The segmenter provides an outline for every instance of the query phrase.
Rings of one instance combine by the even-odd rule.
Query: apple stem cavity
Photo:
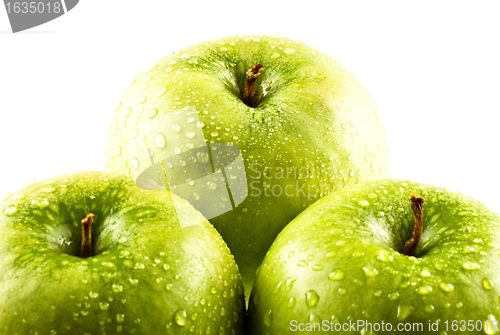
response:
[[[413,190],[411,193],[411,207],[413,211],[414,215],[414,221],[415,223],[412,238],[405,242],[403,254],[409,256],[415,256],[421,238],[423,227],[423,207],[424,199],[420,197],[417,197],[416,193]]]
[[[80,256],[82,258],[87,258],[93,256],[91,244],[91,226],[93,222],[93,220],[94,214],[91,213],[86,216],[86,218],[81,221],[82,225],[82,240]]]
[[[242,101],[250,107],[258,107],[254,104],[255,92],[255,84],[259,75],[263,72],[264,68],[262,64],[255,64],[246,73],[246,77],[244,91]]]

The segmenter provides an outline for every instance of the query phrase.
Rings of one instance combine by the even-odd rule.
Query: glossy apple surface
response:
[[[269,36],[235,36],[201,43],[171,54],[146,67],[129,85],[114,115],[106,144],[105,165],[107,170],[125,172],[136,178],[153,165],[163,161],[169,185],[175,180],[191,184],[182,191],[170,189],[190,202],[205,215],[221,234],[235,256],[247,289],[253,280],[257,268],[275,237],[287,223],[321,196],[357,182],[387,177],[389,157],[385,131],[374,103],[360,82],[339,63],[320,51],[301,42],[273,35]],[[225,171],[225,183],[230,186],[227,197],[210,196],[218,181],[200,179],[205,174],[218,172],[213,150],[209,161],[206,146],[229,142],[241,150],[244,166]],[[255,81],[255,95],[249,104],[243,102],[247,71],[257,64],[262,64],[264,70]],[[226,213],[212,218],[205,211],[225,206]],[[202,172],[211,161],[214,165],[209,172]],[[219,184],[217,191],[227,186]]]
[[[494,334],[500,315],[500,264],[499,251],[500,216],[472,198],[440,188],[411,182],[387,179],[361,184],[324,197],[304,211],[281,232],[267,254],[255,281],[249,308],[251,334],[287,334],[301,329],[308,334],[322,333],[311,328],[315,322],[332,329],[350,323],[367,322],[380,327],[382,322],[391,324],[392,331],[383,332],[361,325],[357,328],[345,328],[340,333],[372,334],[377,333],[412,334]],[[424,199],[423,232],[415,257],[402,254],[404,242],[412,237],[414,218],[410,205],[410,195],[412,191]],[[416,328],[396,329],[399,324],[421,323],[424,328],[418,332]],[[438,330],[429,331],[429,323],[440,325]],[[487,320],[489,327],[485,332]]]
[[[133,179],[118,173],[81,172],[59,176],[41,181],[12,194],[0,204],[0,334],[203,334],[210,333],[241,334],[244,320],[244,308],[243,287],[234,258],[218,233],[206,220],[185,201],[172,197],[169,192],[147,191],[136,187]],[[82,235],[81,220],[91,213],[95,215],[92,227],[92,255],[87,258],[80,258]],[[194,224],[180,226],[178,217]]]

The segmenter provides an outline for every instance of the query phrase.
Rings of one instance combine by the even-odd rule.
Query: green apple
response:
[[[148,191],[136,187],[133,179],[122,174],[97,172],[80,172],[56,177],[36,183],[10,195],[0,205],[0,334],[189,334],[242,334],[245,309],[241,277],[233,257],[217,231],[187,202],[168,192]]]
[[[216,227],[235,256],[246,288],[251,287],[256,271],[269,247],[282,228],[303,210],[324,194],[363,181],[388,177],[388,150],[385,132],[374,103],[364,87],[342,65],[318,50],[300,42],[273,35],[269,36],[234,36],[197,44],[158,60],[144,69],[130,84],[114,114],[105,149],[105,165],[107,170],[124,172],[138,178],[144,173],[159,186],[167,188],[187,200]],[[213,151],[227,144],[237,149],[234,166],[218,163]],[[168,180],[152,177],[153,170]]]
[[[308,208],[283,229],[269,250],[258,273],[250,299],[249,312],[250,335],[287,334],[302,330],[306,335],[334,331],[344,334],[373,334],[377,333],[400,334],[492,334],[498,332],[500,285],[500,216],[473,199],[444,189],[417,183],[386,179],[361,184],[324,197]],[[416,252],[412,255],[412,246],[416,246]]]

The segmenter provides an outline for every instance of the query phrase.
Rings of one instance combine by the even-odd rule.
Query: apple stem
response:
[[[411,207],[413,211],[414,215],[414,220],[415,224],[412,238],[405,242],[403,254],[409,256],[415,256],[421,238],[423,227],[423,207],[424,199],[420,197],[417,197],[416,193],[412,190],[411,197]]]
[[[263,72],[264,68],[262,64],[255,64],[246,73],[246,78],[243,97],[242,100],[244,103],[251,107],[256,107],[253,102],[255,95],[255,84],[259,75]]]
[[[86,218],[81,221],[82,225],[82,240],[80,256],[82,258],[87,258],[93,256],[92,252],[91,241],[91,226],[93,222],[93,220],[94,214],[91,213],[86,216]]]

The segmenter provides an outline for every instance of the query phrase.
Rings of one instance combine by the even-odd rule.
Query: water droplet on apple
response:
[[[158,113],[158,109],[154,108],[150,110],[148,114],[148,118],[151,119],[152,119],[156,117]]]
[[[426,305],[424,309],[426,313],[430,313],[429,314],[434,312],[435,308],[433,305]]]
[[[294,54],[295,52],[295,50],[291,48],[285,48],[283,52],[288,55]]]
[[[135,170],[138,169],[139,165],[139,160],[137,158],[133,157],[130,162],[131,168]]]
[[[12,205],[8,207],[4,210],[4,213],[5,215],[10,216],[14,214],[18,211],[18,206],[16,205]]]
[[[308,264],[305,260],[301,260],[296,264],[300,267],[307,267],[308,265]]]
[[[165,87],[161,88],[157,93],[157,96],[160,97],[164,95],[165,95],[168,90],[167,87]]]
[[[104,311],[108,310],[110,305],[108,304],[110,303],[104,302],[100,302],[99,307],[100,305],[100,309]]]
[[[208,182],[207,185],[209,189],[214,190],[217,188],[217,184],[212,182]]]
[[[124,322],[125,316],[124,314],[117,314],[116,317],[117,322],[120,323]]]
[[[187,132],[186,135],[186,137],[191,139],[195,137],[196,135],[196,133],[194,132]]]
[[[290,297],[288,301],[288,307],[290,307],[290,308],[294,307],[296,303],[296,299],[294,297]]]
[[[402,321],[406,319],[413,311],[413,307],[406,305],[398,305],[397,313],[397,317],[399,321]]]
[[[420,295],[426,295],[432,292],[432,287],[430,286],[421,286],[416,289],[416,293]]]
[[[361,207],[365,207],[369,206],[369,202],[365,200],[362,200],[358,201],[358,203]]]
[[[392,300],[397,300],[399,297],[399,293],[397,292],[393,292],[395,293],[390,293],[388,296],[389,299]]]
[[[331,281],[339,281],[343,279],[344,279],[345,275],[344,271],[340,270],[335,270],[329,274],[328,279]]]
[[[182,151],[180,147],[175,147],[174,150],[175,155],[176,154],[180,154]]]
[[[187,323],[187,313],[185,309],[178,309],[174,314],[174,319],[175,323],[179,326],[185,326]]]
[[[272,324],[273,319],[273,315],[272,310],[269,310],[268,312],[264,314],[264,316],[263,321],[266,326],[270,327]]]
[[[51,193],[55,191],[55,188],[53,187],[45,187],[47,188],[43,188],[38,191],[41,193]]]
[[[166,138],[164,134],[160,132],[155,137],[155,141],[154,139],[155,146],[159,149],[161,149],[165,147],[166,143]]]
[[[378,271],[373,267],[369,265],[362,268],[365,273],[367,277],[375,277],[378,273]]]
[[[95,292],[90,292],[89,295],[90,298],[94,298],[94,299],[99,297],[99,293]]]
[[[173,132],[178,133],[181,131],[182,127],[179,123],[174,123],[173,125],[172,123],[172,128]]]
[[[292,278],[288,278],[285,280],[285,284],[284,289],[286,293],[287,291],[287,293],[291,291],[293,287],[293,283],[297,280]]]
[[[118,293],[123,291],[123,287],[122,285],[114,284],[113,283],[112,288],[113,292]]]
[[[316,306],[319,301],[319,296],[315,290],[311,290],[306,292],[306,305],[311,308],[315,306]]]
[[[480,268],[479,264],[472,262],[467,261],[462,264],[462,268],[464,268],[466,270],[470,270],[475,271],[480,269]]]
[[[488,278],[484,278],[483,277],[482,282],[484,289],[489,291],[493,289],[493,284]]]
[[[484,323],[484,332],[489,335],[498,334],[498,322],[493,315],[492,316],[491,314],[487,316],[487,320]]]
[[[431,274],[427,268],[425,268],[421,271],[420,276],[423,277],[430,277],[431,275]]]
[[[41,198],[32,200],[31,205],[35,208],[37,208],[42,209],[46,207],[50,204],[48,200],[46,199],[39,199]]]

